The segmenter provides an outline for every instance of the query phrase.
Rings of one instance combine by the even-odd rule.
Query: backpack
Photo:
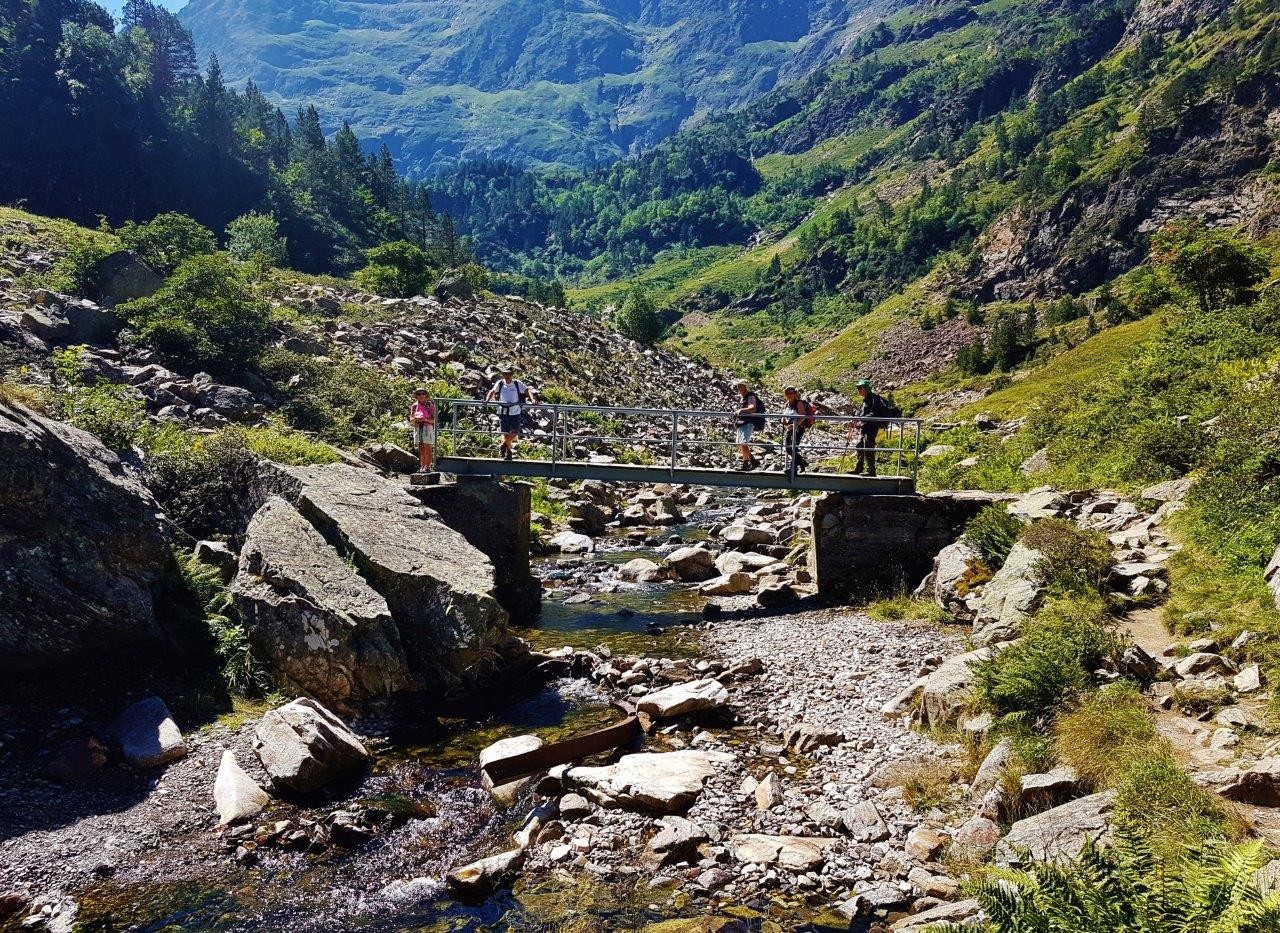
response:
[[[903,417],[903,413],[900,407],[886,400],[878,394],[873,393],[871,397],[872,399],[872,412],[874,417],[886,419],[898,419]]]
[[[799,404],[803,405],[805,410],[805,415],[799,423],[799,426],[804,429],[811,429],[816,423],[816,408],[815,404],[803,399],[798,399]],[[797,416],[801,413],[797,410]]]
[[[756,415],[745,416],[742,422],[751,424],[756,429],[763,429],[766,425],[766,419],[763,414],[768,410],[765,403],[761,397],[755,392],[749,392],[746,399],[755,399],[757,411]],[[743,407],[747,406],[745,398]]]

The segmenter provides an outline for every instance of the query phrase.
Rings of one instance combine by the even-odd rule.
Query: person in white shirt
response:
[[[502,368],[500,378],[486,396],[487,401],[498,401],[500,426],[503,436],[503,442],[499,452],[503,459],[511,461],[522,427],[522,403],[534,404],[536,400],[534,394],[526,384],[513,378],[513,367],[507,365]]]

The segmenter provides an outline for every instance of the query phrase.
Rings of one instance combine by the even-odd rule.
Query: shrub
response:
[[[193,435],[185,436],[165,450],[155,453],[149,461],[148,484],[170,519],[194,540],[233,533],[237,522],[230,504],[239,504],[244,498],[244,490],[252,485],[257,475],[257,460],[239,435],[230,430],[207,436]]]
[[[964,534],[980,551],[986,564],[993,570],[997,570],[1004,564],[1009,552],[1023,532],[1024,526],[1022,522],[1011,514],[1002,504],[992,504],[983,509],[966,526]]]
[[[1200,310],[1204,313],[1239,302],[1268,273],[1267,254],[1258,246],[1227,230],[1209,228],[1200,220],[1185,220],[1168,224],[1152,237],[1151,250],[1153,260],[1169,270],[1178,284],[1195,294]]]
[[[412,387],[405,379],[393,377],[348,359],[324,360],[280,349],[272,349],[263,355],[260,365],[263,375],[275,383],[275,392],[288,399],[283,408],[284,415],[293,426],[316,434],[326,442],[355,447],[374,439],[397,437],[394,426],[403,420],[402,411],[407,409]]]
[[[40,387],[27,384],[4,381],[0,381],[0,403],[25,407],[39,414],[49,414],[49,397],[47,392],[43,391]]]
[[[53,396],[49,409],[54,416],[96,436],[109,448],[118,452],[130,449],[140,438],[147,424],[145,401],[137,390],[130,386],[111,384],[99,379],[90,384],[86,382],[86,371],[82,362],[83,347],[75,346],[54,351],[53,362],[59,385]]]
[[[1105,686],[1078,705],[1057,718],[1054,728],[1058,758],[1072,766],[1084,781],[1095,788],[1114,787],[1137,765],[1149,759],[1161,745],[1140,693],[1132,684],[1124,681]]]
[[[413,243],[406,241],[395,241],[365,250],[366,265],[351,277],[361,288],[379,295],[396,298],[405,298],[424,292],[432,274],[438,270],[433,267],[427,253]]]
[[[1044,559],[1038,569],[1043,582],[1051,593],[1062,595],[1082,593],[1099,593],[1103,591],[1112,566],[1111,548],[1104,535],[1096,531],[1081,529],[1071,521],[1064,519],[1047,519],[1034,523],[1025,530],[1020,540],[1024,545],[1041,553]]]
[[[1037,616],[1024,623],[1022,639],[997,652],[992,658],[974,666],[976,697],[987,707],[1000,714],[1023,713],[1035,716],[1050,712],[1062,702],[1090,685],[1093,671],[1119,650],[1119,643],[1109,628],[1103,604],[1097,597],[1059,598],[1050,600]]]
[[[866,609],[867,615],[878,621],[920,620],[936,624],[940,624],[948,620],[948,615],[931,599],[916,599],[903,592],[893,597],[877,600],[869,604]]]
[[[250,212],[230,222],[226,229],[228,252],[233,259],[244,262],[253,262],[267,266],[284,266],[287,261],[287,240],[279,236],[278,224],[274,215]]]
[[[239,370],[256,360],[269,333],[269,306],[256,294],[252,285],[238,268],[223,255],[213,254],[187,260],[155,295],[123,304],[119,311],[144,339],[170,360],[187,367],[204,368],[223,373]]]
[[[277,426],[237,428],[229,429],[233,436],[238,437],[249,450],[261,457],[275,463],[294,466],[335,463],[342,458],[328,445],[314,440],[297,431]]]
[[[1184,933],[1195,929],[1220,933],[1265,933],[1280,924],[1280,892],[1262,896],[1255,874],[1271,857],[1259,841],[1239,846],[1205,845],[1169,857],[1155,853],[1140,834],[1120,831],[1111,850],[1088,844],[1078,861],[1065,860],[1035,863],[1030,870],[994,873],[969,887],[988,919],[980,926],[944,924],[929,928],[937,933],[1083,933]]]
[[[632,286],[621,307],[614,315],[613,322],[616,329],[625,336],[642,343],[651,344],[657,341],[662,334],[664,327],[660,314],[646,291],[638,286]]]
[[[115,232],[123,244],[136,252],[162,274],[169,275],[183,262],[196,256],[216,252],[217,244],[213,233],[191,217],[178,213],[162,213],[145,223],[127,222]]]

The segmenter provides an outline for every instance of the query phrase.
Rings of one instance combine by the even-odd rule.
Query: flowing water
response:
[[[534,732],[550,741],[615,722],[618,715],[588,683],[560,682],[502,702],[476,718],[440,721],[429,735],[406,735],[384,723],[356,722],[357,729],[374,736],[375,763],[354,794],[358,801],[415,816],[405,826],[377,837],[353,852],[335,849],[320,856],[263,848],[261,864],[249,869],[229,866],[219,878],[159,883],[102,882],[79,896],[78,930],[156,930],[541,930],[564,929],[566,912],[587,911],[606,928],[635,928],[664,917],[641,904],[619,903],[617,892],[581,883],[519,884],[480,905],[464,905],[449,899],[439,879],[453,866],[511,847],[510,836],[528,806],[501,812],[480,785],[475,765],[480,749],[505,736]],[[674,545],[644,546],[613,538],[594,556],[540,560],[537,570],[548,586],[538,626],[521,632],[536,648],[608,646],[617,653],[678,657],[696,654],[696,639],[687,626],[698,619],[702,600],[680,585],[626,583],[617,578],[617,567],[637,556],[657,560]],[[719,516],[704,512],[696,524],[668,531],[686,542],[706,536],[702,526]]]

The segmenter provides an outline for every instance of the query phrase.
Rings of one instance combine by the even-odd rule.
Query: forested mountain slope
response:
[[[919,377],[952,364],[958,351],[990,333],[1006,307],[989,303],[1079,296],[1145,258],[1147,236],[1167,220],[1189,213],[1263,232],[1274,223],[1275,90],[1280,51],[1276,4],[1260,0],[1221,2],[994,0],[988,2],[920,3],[889,16],[820,73],[769,94],[752,106],[678,135],[653,153],[584,175],[521,173],[507,166],[465,166],[431,181],[434,199],[452,211],[491,261],[579,279],[578,302],[597,309],[618,302],[635,281],[684,317],[671,338],[721,363],[787,370],[787,377],[821,381],[845,377],[877,355],[928,360]]]
[[[461,157],[504,157],[518,161],[590,165],[652,146],[693,118],[739,106],[823,63],[891,0],[755,0],[749,4],[702,0],[407,0],[392,2],[296,0],[194,0],[181,13],[203,54],[217,53],[232,80],[252,79],[269,95],[290,105],[314,100],[330,124],[349,121],[360,134],[387,143],[407,168],[428,168]]]

